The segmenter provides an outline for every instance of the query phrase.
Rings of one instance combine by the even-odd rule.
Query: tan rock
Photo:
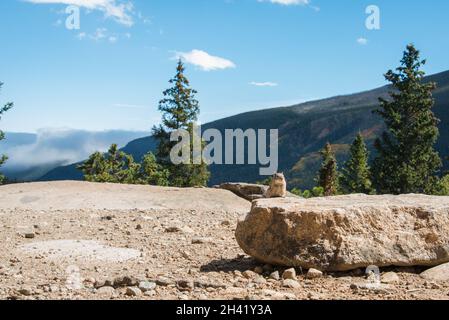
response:
[[[393,266],[435,266],[449,261],[449,197],[436,197],[420,195],[384,196],[350,195],[335,197],[307,199],[294,198],[262,199],[253,202],[251,211],[243,221],[239,221],[236,232],[236,238],[240,246],[245,252],[263,263],[293,267],[313,268],[325,271],[344,271],[376,265],[380,267]]]
[[[421,272],[421,277],[427,280],[434,281],[449,281],[449,263],[446,263],[433,268],[427,270],[422,273]]]
[[[300,288],[300,284],[295,280],[289,279],[284,279],[282,283],[283,287],[295,289]]]
[[[283,279],[287,279],[296,280],[296,272],[294,268],[290,268],[290,269],[285,270],[283,273],[282,277]]]
[[[390,284],[399,283],[400,281],[400,279],[398,275],[394,272],[387,272],[381,276],[381,282],[385,284]]]
[[[306,274],[307,279],[314,279],[321,278],[323,276],[323,272],[322,272],[319,270],[312,268],[308,270],[307,275]]]

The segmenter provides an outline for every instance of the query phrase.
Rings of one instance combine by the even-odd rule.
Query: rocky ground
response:
[[[250,209],[250,203],[225,190],[207,189],[180,189],[69,182],[54,182],[13,185],[0,187],[0,291],[0,299],[255,299],[449,299],[449,282],[425,280],[419,275],[423,268],[394,268],[382,269],[382,284],[372,277],[366,278],[364,270],[325,274],[312,270],[288,270],[258,263],[244,254],[237,244],[234,234],[238,219],[242,219]]]

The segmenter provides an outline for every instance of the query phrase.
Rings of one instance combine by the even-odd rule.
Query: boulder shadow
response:
[[[209,272],[218,272],[222,271],[225,272],[229,272],[238,271],[243,272],[247,270],[253,270],[257,266],[261,266],[258,262],[252,258],[246,257],[230,259],[223,259],[213,260],[206,264],[200,267],[200,272],[208,273]]]

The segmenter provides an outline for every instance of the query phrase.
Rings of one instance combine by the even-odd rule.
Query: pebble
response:
[[[181,291],[189,291],[193,290],[195,286],[193,280],[180,280],[176,281],[177,288]]]
[[[293,268],[291,268],[284,271],[282,277],[284,280],[288,280],[288,279],[292,280],[296,280],[296,270]]]
[[[214,242],[211,240],[213,239],[207,238],[193,238],[191,243],[194,244],[206,244]]]
[[[267,281],[264,277],[260,276],[258,277],[256,277],[253,281],[254,283],[259,284],[266,284],[267,282]]]
[[[247,279],[252,279],[256,277],[257,275],[254,271],[250,270],[246,270],[248,271],[244,271],[242,274],[244,278],[245,277]]]
[[[320,271],[312,268],[308,270],[306,277],[309,279],[314,279],[321,278],[323,276],[323,272]]]
[[[19,291],[19,293],[25,296],[31,296],[33,293],[31,288],[24,287],[26,288],[21,288]]]
[[[174,282],[172,280],[165,277],[160,277],[156,280],[156,284],[160,286],[164,286],[164,287],[172,285]]]
[[[284,279],[282,283],[282,285],[283,287],[295,289],[300,288],[300,284],[295,280],[291,279]]]
[[[115,295],[115,289],[113,287],[107,286],[106,286],[99,288],[96,292],[97,294],[107,296],[111,296]]]
[[[221,222],[221,225],[224,226],[230,226],[231,224],[231,222],[227,220],[225,220]]]
[[[35,237],[35,233],[26,233],[25,236],[26,239],[34,239]]]
[[[143,293],[142,292],[139,288],[135,287],[128,287],[126,290],[126,295],[129,296],[139,296]]]
[[[275,280],[278,281],[280,280],[280,276],[279,271],[275,271],[271,273],[269,277],[269,279]]]
[[[387,284],[393,283],[397,283],[400,282],[400,279],[398,275],[394,272],[387,272],[381,276],[381,282]]]
[[[155,288],[156,290],[157,284],[155,282],[145,281],[141,281],[138,286],[139,288],[142,292],[153,291]]]
[[[115,288],[120,287],[133,287],[137,285],[138,283],[137,279],[131,276],[123,276],[115,279],[114,279],[113,283],[113,287]]]

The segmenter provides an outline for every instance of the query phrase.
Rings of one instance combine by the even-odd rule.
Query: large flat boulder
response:
[[[250,212],[243,221],[239,221],[236,231],[236,238],[240,246],[245,252],[263,263],[293,267],[314,268],[323,271],[345,271],[375,265],[380,267],[393,266],[434,266],[449,262],[449,197],[436,197],[420,195],[384,196],[351,195],[347,196],[307,199],[295,198],[255,200]]]

